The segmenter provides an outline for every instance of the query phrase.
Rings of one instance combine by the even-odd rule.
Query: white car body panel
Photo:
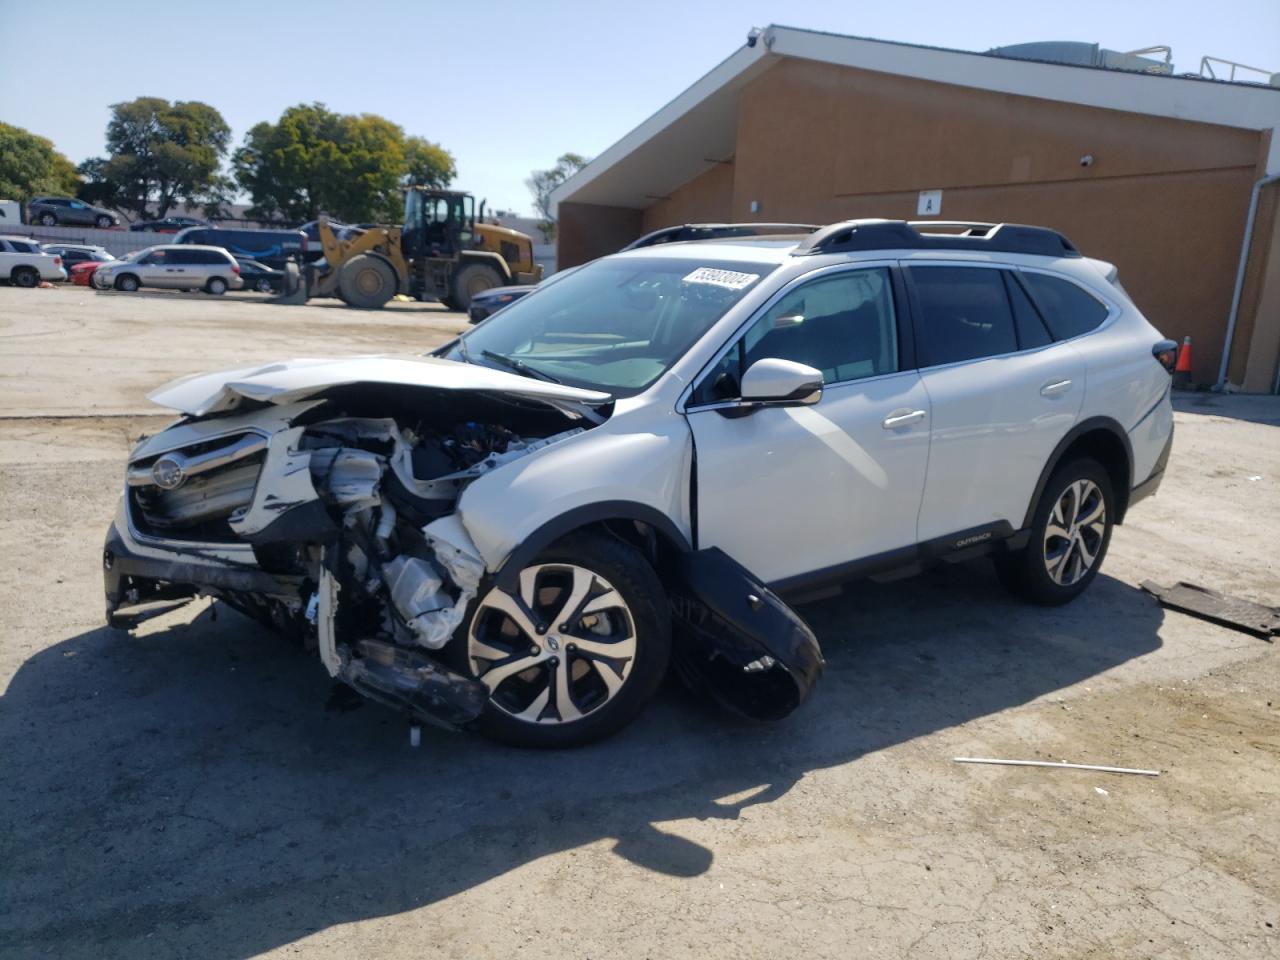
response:
[[[920,372],[933,409],[928,475],[919,517],[918,540],[923,541],[1006,520],[1015,530],[1021,528],[1038,480],[1055,447],[1077,421],[1085,389],[1085,364],[1069,343],[1057,343],[1040,349],[935,367]],[[1042,389],[1068,382],[1061,392],[1044,396]]]
[[[697,451],[699,547],[718,547],[769,583],[913,544],[929,455],[929,398],[915,370],[827,386],[817,405],[763,408],[744,417],[728,418],[713,407],[688,411]],[[926,417],[891,430],[882,425],[891,413],[924,410]]]
[[[669,519],[686,540],[693,541],[689,507],[692,445],[686,420],[669,408],[638,404],[632,398],[604,424],[540,450],[479,478],[464,490],[458,502],[457,512],[490,571],[496,571],[519,544],[540,527],[576,508],[609,501],[643,505]]]

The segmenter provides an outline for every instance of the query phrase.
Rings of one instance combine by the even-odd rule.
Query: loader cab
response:
[[[470,194],[447,191],[410,189],[406,191],[404,225],[402,229],[402,243],[408,255],[438,258],[454,258],[461,252],[474,246],[475,228],[475,200]]]

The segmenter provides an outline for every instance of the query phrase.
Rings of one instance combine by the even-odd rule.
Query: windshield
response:
[[[497,362],[493,356],[513,360],[546,378],[626,397],[648,387],[775,266],[758,263],[700,263],[689,259],[627,258],[597,260],[515,302],[463,336],[463,350],[455,348],[449,356],[481,363]]]
[[[144,249],[133,251],[125,255],[122,259],[124,261],[135,262],[144,256],[150,253],[154,248],[149,247]]]

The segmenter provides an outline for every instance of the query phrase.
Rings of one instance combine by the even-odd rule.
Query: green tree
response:
[[[398,220],[402,209],[401,186],[413,183],[437,186],[448,185],[455,173],[454,159],[444,148],[418,137],[406,137],[401,127],[375,114],[349,115],[335,113],[319,102],[288,107],[276,123],[262,122],[251,128],[232,161],[238,184],[252,199],[251,216],[296,221],[310,220],[323,213],[343,221]]]
[[[440,189],[448,186],[456,176],[456,163],[454,157],[440,145],[417,136],[408,136],[404,142],[406,173],[404,181],[405,186],[420,186]]]
[[[138,217],[150,217],[149,202],[156,205],[155,217],[162,218],[181,200],[191,205],[214,205],[227,197],[229,182],[219,169],[230,145],[230,128],[216,109],[199,101],[174,102],[152,97],[141,97],[129,102],[114,104],[106,135],[108,156],[86,161],[79,170],[90,180],[84,191],[87,199],[114,203]]]
[[[74,195],[81,184],[75,168],[65,156],[55,150],[51,141],[18,127],[0,122],[0,198],[23,202],[42,194]]]
[[[560,156],[551,169],[535,171],[524,181],[533,196],[536,212],[544,219],[539,228],[548,242],[555,237],[555,218],[551,215],[550,200],[552,192],[570,177],[588,164],[590,159],[569,151]]]

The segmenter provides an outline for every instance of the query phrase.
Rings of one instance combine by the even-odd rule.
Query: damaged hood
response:
[[[334,387],[362,383],[493,393],[544,401],[558,407],[580,410],[609,402],[613,398],[606,393],[556,384],[485,366],[427,356],[385,355],[329,359],[300,359],[186,377],[171,382],[147,395],[154,403],[196,417],[235,409],[244,399],[281,404],[293,403]]]

